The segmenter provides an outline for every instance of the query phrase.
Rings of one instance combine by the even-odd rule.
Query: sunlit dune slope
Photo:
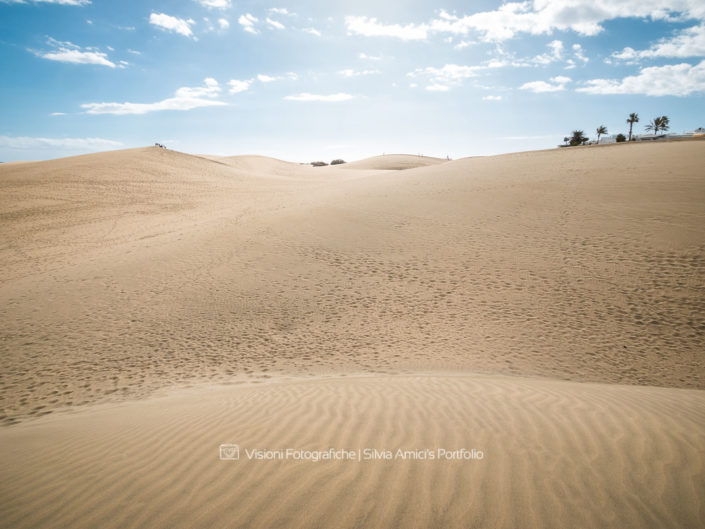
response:
[[[91,402],[142,396],[160,388],[195,382],[328,373],[404,373],[445,370],[705,389],[703,342],[705,330],[705,185],[705,142],[683,142],[590,149],[567,149],[458,160],[401,171],[316,168],[256,157],[215,160],[151,147],[0,168],[0,246],[1,394],[5,422]]]

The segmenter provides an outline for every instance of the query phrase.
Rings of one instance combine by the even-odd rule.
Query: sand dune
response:
[[[0,421],[0,526],[21,527],[698,527],[703,525],[705,421],[705,231],[705,141],[532,152],[452,161],[393,155],[323,169],[255,156],[194,156],[153,147],[39,162],[0,165]],[[217,461],[217,448],[222,441],[269,448],[479,448],[488,455],[480,462],[385,461],[367,462]]]
[[[336,379],[197,390],[120,406],[102,406],[81,414],[53,417],[7,429],[0,435],[1,517],[4,527],[202,528],[429,527],[563,528],[568,527],[672,528],[701,527],[705,522],[701,503],[705,489],[705,460],[702,449],[705,419],[705,397],[701,391],[632,387],[479,376],[413,376]],[[326,451],[331,448],[360,451],[364,461],[248,460],[245,450],[256,448]],[[428,449],[455,452],[460,448],[482,450],[484,459],[413,459]],[[406,450],[408,459],[365,460],[364,448]],[[240,443],[240,461],[219,461],[218,446],[224,442]]]
[[[259,158],[233,158],[227,163],[154,148],[129,150],[0,168],[0,199],[3,273],[0,287],[4,383],[0,391],[5,422],[90,402],[142,396],[157,388],[199,381],[225,381],[236,375],[251,378],[285,374],[413,372],[419,369],[448,369],[601,382],[704,388],[702,346],[705,329],[704,261],[705,143],[630,145],[623,148],[560,150],[461,160],[403,171],[373,172],[316,168],[262,158],[263,171],[255,171]],[[262,177],[271,168],[288,174]]]
[[[437,165],[448,161],[440,158],[417,155],[395,154],[389,154],[369,158],[362,160],[348,163],[338,166],[339,169],[374,170],[405,170]]]

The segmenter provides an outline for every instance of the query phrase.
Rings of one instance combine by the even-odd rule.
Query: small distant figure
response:
[[[166,146],[160,143],[156,142],[155,145],[155,146],[159,148],[166,149]]]

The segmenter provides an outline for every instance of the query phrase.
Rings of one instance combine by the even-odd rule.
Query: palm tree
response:
[[[597,142],[599,145],[600,136],[603,134],[607,134],[607,130],[606,126],[602,125],[596,129],[597,138]]]
[[[564,144],[566,144],[567,145],[570,139],[570,138],[566,136],[566,137],[563,138]]]
[[[628,141],[632,141],[632,128],[634,123],[638,123],[639,121],[638,113],[630,113],[628,118],[626,121],[630,126],[629,132],[629,136]]]
[[[664,115],[659,118],[660,120],[660,129],[664,132],[668,131],[670,127],[670,121],[668,117]]]
[[[576,130],[572,132],[572,136],[570,139],[569,144],[572,146],[577,146],[587,142],[589,138],[585,137],[583,130]]]
[[[659,130],[665,132],[669,129],[670,119],[666,116],[661,116],[655,118],[647,124],[645,131],[653,131],[654,135],[658,134]]]

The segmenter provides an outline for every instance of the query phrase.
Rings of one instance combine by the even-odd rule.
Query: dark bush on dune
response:
[[[328,164],[322,161],[314,161],[316,162],[311,162],[311,165],[315,167],[327,166]]]
[[[344,160],[340,159],[336,159],[331,161],[330,165],[337,165],[346,163]]]

